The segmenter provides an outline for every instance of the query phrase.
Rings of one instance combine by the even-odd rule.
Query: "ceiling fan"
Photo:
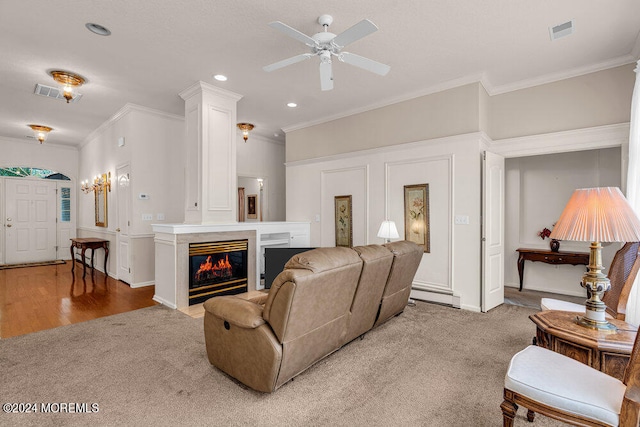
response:
[[[334,20],[331,15],[321,15],[318,19],[318,23],[324,27],[324,32],[317,33],[310,37],[299,31],[279,21],[271,22],[269,26],[305,44],[311,48],[311,53],[305,53],[262,67],[265,71],[270,72],[292,64],[300,62],[315,56],[320,57],[320,66],[319,64],[321,89],[324,91],[333,90],[332,56],[334,56],[340,61],[383,76],[390,72],[390,66],[378,62],[352,53],[341,51],[344,47],[376,31],[378,27],[366,18],[338,35],[328,32],[328,28]]]

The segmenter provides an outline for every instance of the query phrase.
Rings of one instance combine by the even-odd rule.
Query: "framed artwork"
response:
[[[246,210],[248,219],[257,219],[257,211],[256,207],[257,203],[257,196],[256,194],[252,194],[247,196],[247,208]]]
[[[405,240],[413,242],[423,247],[425,253],[430,253],[430,237],[429,214],[429,184],[418,184],[416,185],[408,185],[404,186],[404,228]]]
[[[352,195],[345,195],[343,196],[335,196],[335,245],[337,246],[352,247]]]

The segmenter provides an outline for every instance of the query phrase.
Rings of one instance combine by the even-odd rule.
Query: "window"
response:
[[[71,218],[71,187],[60,187],[60,222],[70,222]]]
[[[7,167],[5,168],[0,168],[0,176],[15,177],[36,177],[45,179],[66,180],[70,180],[67,176],[61,173],[54,171],[45,169],[24,167]]]

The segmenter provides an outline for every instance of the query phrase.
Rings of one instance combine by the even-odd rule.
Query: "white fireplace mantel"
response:
[[[260,280],[260,275],[264,268],[263,259],[264,248],[269,246],[278,247],[310,247],[310,222],[245,222],[229,224],[152,224],[155,235],[155,291],[154,300],[171,308],[188,308],[188,243],[203,242],[212,242],[239,239],[249,240],[248,269],[248,290],[263,289]]]

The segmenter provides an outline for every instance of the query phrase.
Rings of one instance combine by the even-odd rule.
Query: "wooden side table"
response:
[[[519,275],[519,289],[521,292],[523,287],[524,263],[527,260],[534,262],[538,261],[549,264],[589,265],[589,253],[575,252],[555,252],[548,250],[531,249],[523,248],[518,248],[519,255],[517,263]]]
[[[74,248],[78,248],[81,249],[81,254],[83,266],[83,279],[86,274],[86,268],[85,255],[86,249],[91,249],[92,258],[91,259],[92,264],[91,265],[92,271],[94,268],[94,251],[98,248],[103,248],[105,252],[104,265],[105,276],[107,273],[107,261],[109,252],[108,245],[109,241],[107,240],[95,238],[71,238],[71,244],[70,249],[72,261],[72,267],[71,271],[73,272],[75,268],[75,263]]]
[[[604,331],[584,327],[576,323],[576,319],[581,313],[549,310],[533,314],[529,317],[537,326],[536,336],[538,345],[574,359],[621,380],[623,379],[625,369],[629,361],[638,328],[621,320],[607,319],[617,327],[618,331]]]

